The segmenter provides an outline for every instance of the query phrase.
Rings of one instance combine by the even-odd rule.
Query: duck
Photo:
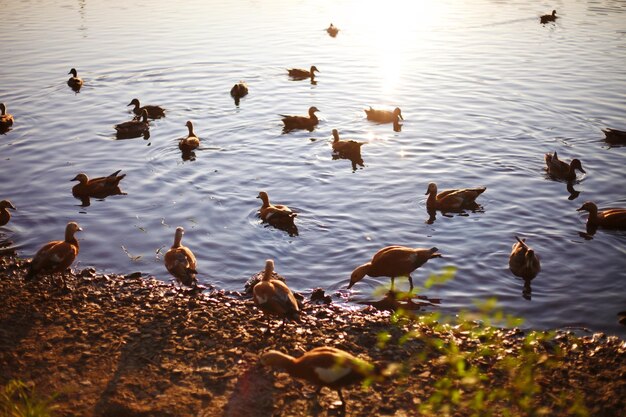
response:
[[[165,116],[165,111],[162,107],[155,105],[149,105],[141,106],[139,101],[137,98],[133,98],[127,106],[134,105],[133,113],[141,117],[143,110],[146,110],[149,118],[154,119],[159,119]]]
[[[79,91],[83,85],[83,80],[77,76],[77,72],[75,68],[71,68],[71,70],[67,73],[72,75],[73,76],[69,78],[67,82],[68,86],[69,86],[75,91]]]
[[[339,29],[331,23],[330,24],[330,25],[326,30],[328,34],[332,37],[336,37],[339,31]]]
[[[79,183],[72,187],[72,194],[78,198],[83,197],[104,198],[111,195],[116,195],[123,194],[119,187],[119,183],[127,174],[118,175],[121,170],[119,170],[106,177],[100,177],[91,179],[84,173],[77,174],[71,181],[78,181]]]
[[[366,114],[367,119],[373,121],[380,123],[392,123],[397,124],[399,123],[399,119],[404,120],[399,107],[396,107],[393,111],[385,110],[381,110],[373,109],[370,105],[370,108],[364,110]]]
[[[248,87],[246,83],[241,81],[238,83],[234,84],[230,91],[230,95],[234,98],[241,98],[247,95],[248,93]]]
[[[315,72],[320,72],[315,65],[311,65],[310,70],[301,69],[297,68],[292,68],[287,70],[290,77],[294,78],[295,79],[305,79],[309,78],[313,80],[315,76]]]
[[[47,274],[62,273],[63,288],[67,288],[65,280],[65,272],[75,260],[79,252],[79,243],[75,236],[76,233],[83,230],[76,222],[72,221],[66,224],[65,233],[65,239],[62,241],[51,241],[44,245],[35,255],[30,264],[26,279],[30,280],[42,274]]]
[[[478,203],[475,203],[476,198],[486,190],[486,187],[446,190],[439,193],[438,192],[436,183],[432,182],[429,184],[425,195],[429,195],[426,202],[427,209],[432,211],[437,210],[444,211],[450,211],[461,210],[465,208],[471,209],[476,207]]]
[[[191,250],[187,247],[182,245],[181,242],[184,232],[184,227],[177,227],[175,233],[174,243],[164,256],[164,263],[169,273],[174,276],[177,282],[182,285],[193,287],[197,287],[197,269],[197,262],[195,257]]]
[[[581,207],[576,210],[579,211],[588,211],[589,215],[587,221],[587,226],[608,228],[609,229],[615,229],[626,230],[626,208],[610,208],[600,211],[595,203],[591,201],[586,201]]]
[[[283,205],[274,205],[270,203],[269,198],[267,193],[263,191],[260,191],[257,197],[262,200],[262,205],[260,209],[260,216],[263,221],[269,222],[277,220],[292,220],[298,215],[295,213],[287,206]]]
[[[186,125],[188,129],[188,137],[184,138],[179,141],[179,149],[184,152],[190,152],[194,150],[199,147],[200,143],[200,139],[196,136],[193,129],[193,125],[191,121],[186,121]]]
[[[573,182],[576,178],[576,169],[583,173],[586,173],[582,166],[580,159],[573,159],[569,164],[558,159],[557,151],[552,154],[546,153],[544,157],[546,164],[546,169],[549,175],[555,178]]]
[[[2,226],[6,225],[9,221],[11,217],[11,215],[8,209],[16,210],[16,207],[8,200],[4,200],[0,201],[0,226]]]
[[[14,122],[14,118],[12,114],[7,113],[7,108],[5,104],[4,103],[0,103],[0,129],[2,130],[6,130],[12,126]]]
[[[511,253],[509,259],[509,267],[513,274],[526,280],[533,280],[541,270],[540,261],[534,250],[525,243],[526,239],[521,239],[515,235],[517,242],[513,244]]]
[[[557,16],[556,15],[556,10],[553,10],[551,14],[542,15],[540,18],[540,22],[543,24],[554,21],[559,17]]]
[[[261,355],[260,361],[262,365],[285,370],[290,376],[305,380],[317,386],[316,395],[320,393],[322,387],[327,387],[337,391],[341,404],[342,409],[345,410],[346,402],[342,394],[342,388],[370,379],[375,381],[380,379],[380,373],[375,365],[363,359],[358,358],[351,354],[338,348],[324,346],[315,348],[296,358],[275,350],[267,351]]]
[[[273,279],[272,275],[274,271],[274,261],[269,258],[266,262],[263,277],[253,288],[253,298],[255,305],[268,317],[268,327],[265,334],[270,333],[270,324],[271,316],[283,318],[283,322],[280,329],[284,326],[287,319],[298,319],[300,309],[294,295],[287,285],[282,281],[277,279]]]
[[[429,259],[442,257],[442,254],[438,252],[438,248],[434,247],[428,249],[399,246],[389,246],[379,250],[372,258],[371,261],[359,266],[355,268],[351,275],[350,282],[347,288],[350,289],[367,275],[371,277],[377,277],[386,276],[391,278],[391,288],[393,291],[394,283],[395,277],[407,276],[410,284],[410,290],[413,290],[413,282],[410,274],[415,270],[426,263]]]
[[[360,154],[361,146],[367,142],[359,142],[352,140],[340,140],[339,137],[338,130],[333,128],[332,133],[334,139],[332,145],[333,152],[347,156]]]
[[[316,106],[311,106],[308,111],[308,116],[298,116],[280,115],[284,124],[284,129],[287,131],[295,129],[306,129],[312,131],[319,121],[315,113],[319,111]]]
[[[149,134],[148,111],[143,108],[140,120],[133,120],[121,123],[115,126],[118,138],[127,138],[132,137],[145,136]]]
[[[607,129],[602,129],[603,133],[605,134],[605,138],[606,142],[613,144],[626,144],[626,131],[616,130],[618,129],[605,128]]]

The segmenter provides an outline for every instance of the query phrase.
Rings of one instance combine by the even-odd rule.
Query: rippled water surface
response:
[[[83,228],[78,266],[113,272],[141,271],[168,280],[161,256],[172,243],[175,226],[185,226],[185,242],[197,255],[201,281],[236,290],[271,257],[294,290],[305,292],[319,286],[344,295],[351,271],[384,245],[437,246],[446,258],[433,260],[413,274],[416,283],[447,264],[459,267],[455,279],[425,293],[442,301],[441,309],[450,313],[492,296],[500,299],[507,313],[524,317],[528,326],[543,328],[582,326],[624,336],[626,331],[617,324],[617,313],[626,309],[626,232],[598,231],[590,241],[578,235],[585,230],[585,217],[575,210],[587,199],[601,206],[626,206],[626,148],[605,145],[601,127],[626,128],[626,4],[617,0],[556,2],[435,0],[371,2],[331,0],[211,1],[0,1],[3,18],[0,27],[0,99],[17,119],[13,130],[0,137],[0,198],[9,198],[18,209],[10,223],[0,230],[0,240],[10,240],[22,256],[30,258],[45,241],[62,238],[65,223],[75,219]],[[438,216],[432,224],[426,223],[425,190],[431,180],[443,188],[487,186],[479,201],[483,210],[463,216]],[[93,201],[85,208],[71,195],[71,179],[81,171],[95,178],[120,169],[127,174],[121,185],[126,194]],[[115,140],[113,125],[131,118],[127,104],[136,96],[144,104],[160,104],[167,109],[167,118],[151,122],[150,139]],[[541,256],[543,270],[532,283],[532,300],[522,298],[523,283],[508,270],[508,256],[516,235],[525,237]],[[298,212],[298,237],[261,225],[256,215],[260,190],[266,190],[273,202],[289,205]],[[565,184],[545,177],[543,153],[556,150],[563,159],[580,158],[587,172],[574,187],[581,194],[571,201]],[[344,137],[368,142],[361,152],[366,166],[353,172],[349,160],[332,160],[329,141],[334,127]],[[369,106],[401,107],[405,120],[400,132],[366,120],[363,110]],[[317,129],[283,134],[279,114],[303,114],[313,105],[320,109]],[[194,161],[183,161],[176,141],[186,134],[185,121],[192,120],[203,143]],[[317,84],[288,79],[285,68],[318,66]],[[355,286],[351,301],[369,299],[374,288],[389,279],[366,279]],[[251,90],[237,108],[229,94],[231,85],[245,79]],[[76,67],[86,86],[76,95],[66,84],[70,67]],[[541,26],[538,16],[557,8],[558,22]],[[335,39],[323,31],[331,21],[342,30]]]

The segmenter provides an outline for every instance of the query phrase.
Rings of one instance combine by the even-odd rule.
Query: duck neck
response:
[[[66,230],[65,235],[65,242],[75,246],[78,247],[79,247],[79,245],[78,241],[75,237],[75,233],[69,230]]]
[[[193,125],[190,124],[186,127],[188,127],[188,137],[194,137],[196,136],[193,129]]]
[[[176,232],[174,242],[172,247],[176,248],[181,246],[182,236],[182,234]]]
[[[428,195],[426,203],[427,207],[434,207],[436,203],[436,190],[431,190]]]
[[[269,199],[267,196],[261,196],[262,204],[262,208],[266,208],[270,206]]]
[[[263,276],[262,281],[266,281],[266,282],[271,280],[272,274],[274,270],[274,266],[273,263],[270,263],[268,262],[264,271],[264,275]]]
[[[6,108],[4,104],[2,104],[4,103],[0,104],[0,115],[5,116],[6,114]]]

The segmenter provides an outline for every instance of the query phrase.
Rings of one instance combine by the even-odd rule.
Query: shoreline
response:
[[[490,377],[486,387],[507,387],[511,383],[499,364],[520,354],[524,348],[524,332],[518,329],[493,329],[505,348],[501,358],[475,356],[482,343],[462,328],[441,328],[412,320],[391,324],[390,314],[369,307],[356,311],[333,304],[305,302],[301,323],[288,323],[281,335],[276,331],[280,321],[272,320],[272,335],[264,336],[267,321],[251,300],[235,296],[231,292],[212,290],[200,294],[176,289],[173,285],[137,274],[123,275],[101,274],[90,268],[68,275],[69,292],[60,291],[47,276],[33,282],[24,281],[26,262],[9,251],[0,255],[0,384],[16,379],[33,384],[37,393],[46,397],[56,393],[57,416],[277,416],[338,415],[337,393],[325,388],[316,402],[313,385],[258,365],[258,358],[265,350],[274,349],[296,356],[316,346],[333,346],[382,365],[400,364],[403,369],[387,380],[365,389],[355,386],[344,389],[348,415],[360,416],[373,415],[389,416],[418,415],[418,408],[430,399],[438,382],[448,373],[447,356],[433,349],[427,341],[434,337],[453,344]],[[578,338],[569,332],[557,332],[555,337],[532,346],[533,358],[545,358],[531,364],[536,373],[533,406],[553,416],[573,415],[567,405],[581,401],[590,416],[622,416],[626,409],[626,342],[617,337],[598,334]],[[515,410],[516,404],[499,401],[498,408]],[[472,409],[456,410],[452,415],[471,415]],[[408,331],[419,335],[403,341]],[[543,366],[546,358],[557,366]],[[381,334],[388,342],[380,347]]]

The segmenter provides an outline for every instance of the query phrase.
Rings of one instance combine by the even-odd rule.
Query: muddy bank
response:
[[[61,291],[48,277],[36,282],[25,282],[25,262],[5,253],[0,262],[0,385],[15,378],[34,383],[38,392],[46,395],[56,392],[59,416],[325,416],[339,414],[337,393],[324,388],[317,404],[313,386],[282,373],[271,372],[257,364],[259,354],[270,348],[296,355],[317,346],[330,345],[382,364],[403,363],[407,367],[393,378],[364,390],[355,386],[344,391],[349,416],[392,416],[417,415],[417,409],[433,392],[435,383],[447,370],[446,361],[419,336],[400,345],[399,340],[409,330],[432,336],[432,327],[411,323],[391,325],[389,316],[370,307],[360,311],[351,311],[335,306],[306,302],[301,324],[289,323],[282,334],[264,335],[266,321],[250,300],[220,291],[208,291],[203,294],[180,291],[168,284],[136,274],[125,276],[103,275],[87,269],[67,278],[70,291]],[[553,416],[571,415],[562,398],[572,403],[576,392],[592,416],[622,416],[626,408],[626,343],[618,338],[599,335],[582,338],[561,334],[549,343],[539,343],[534,348],[540,356],[557,359],[558,366],[542,369],[534,398],[536,409]],[[480,364],[495,389],[508,385],[508,376],[497,367],[498,358]],[[440,338],[454,341],[462,349],[479,349],[480,341],[470,339],[464,331],[451,328]],[[509,356],[515,357],[522,342],[520,330],[501,330]],[[380,333],[387,331],[391,340],[382,350],[376,346]],[[502,400],[498,406],[506,410],[514,406]],[[455,415],[470,415],[468,410],[451,413]]]

